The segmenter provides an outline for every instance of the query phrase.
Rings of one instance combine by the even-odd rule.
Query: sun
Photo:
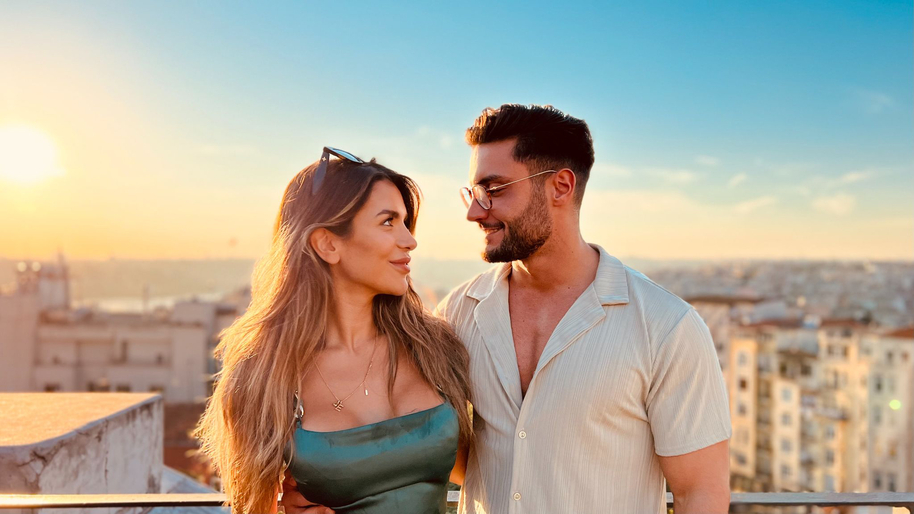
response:
[[[64,171],[59,165],[57,149],[52,140],[41,131],[31,127],[19,125],[0,126],[0,179],[26,185],[36,184],[48,178],[63,175]]]

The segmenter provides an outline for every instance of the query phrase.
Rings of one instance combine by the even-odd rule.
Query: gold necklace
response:
[[[370,359],[369,364],[363,379],[357,387],[343,399],[337,397],[325,379],[316,361],[314,364],[318,372],[321,379],[336,401],[333,404],[334,409],[338,412],[342,411],[344,406],[343,403],[347,400],[358,390],[364,386],[364,392],[367,397],[369,393],[366,382],[373,364],[373,359],[377,346],[377,338],[375,341]]]

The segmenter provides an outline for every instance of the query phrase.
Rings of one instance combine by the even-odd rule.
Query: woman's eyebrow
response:
[[[388,216],[392,217],[396,219],[400,217],[400,213],[394,210],[386,209],[385,209],[376,214],[376,217],[381,216]]]

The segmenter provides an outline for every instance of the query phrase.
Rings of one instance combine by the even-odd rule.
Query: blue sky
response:
[[[282,188],[295,172],[317,158],[324,144],[342,147],[416,177],[426,194],[417,255],[474,259],[482,245],[478,230],[466,222],[455,190],[466,180],[468,153],[462,133],[482,108],[507,102],[549,103],[589,122],[595,139],[597,162],[588,187],[582,222],[586,236],[620,255],[659,258],[914,258],[914,49],[914,9],[910,2],[640,2],[627,4],[527,2],[499,3],[286,2],[262,6],[238,2],[6,2],[0,5],[0,61],[7,72],[0,84],[0,125],[27,125],[44,131],[56,144],[64,175],[26,186],[0,182],[0,217],[19,220],[18,228],[0,228],[0,255],[36,258],[60,248],[77,257],[152,257],[257,256],[264,250]]]

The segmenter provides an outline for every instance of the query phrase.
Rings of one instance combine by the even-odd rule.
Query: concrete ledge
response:
[[[67,494],[160,493],[163,467],[163,408],[161,396],[154,394],[110,393],[1,393],[0,399],[0,457],[0,492],[26,494]]]

